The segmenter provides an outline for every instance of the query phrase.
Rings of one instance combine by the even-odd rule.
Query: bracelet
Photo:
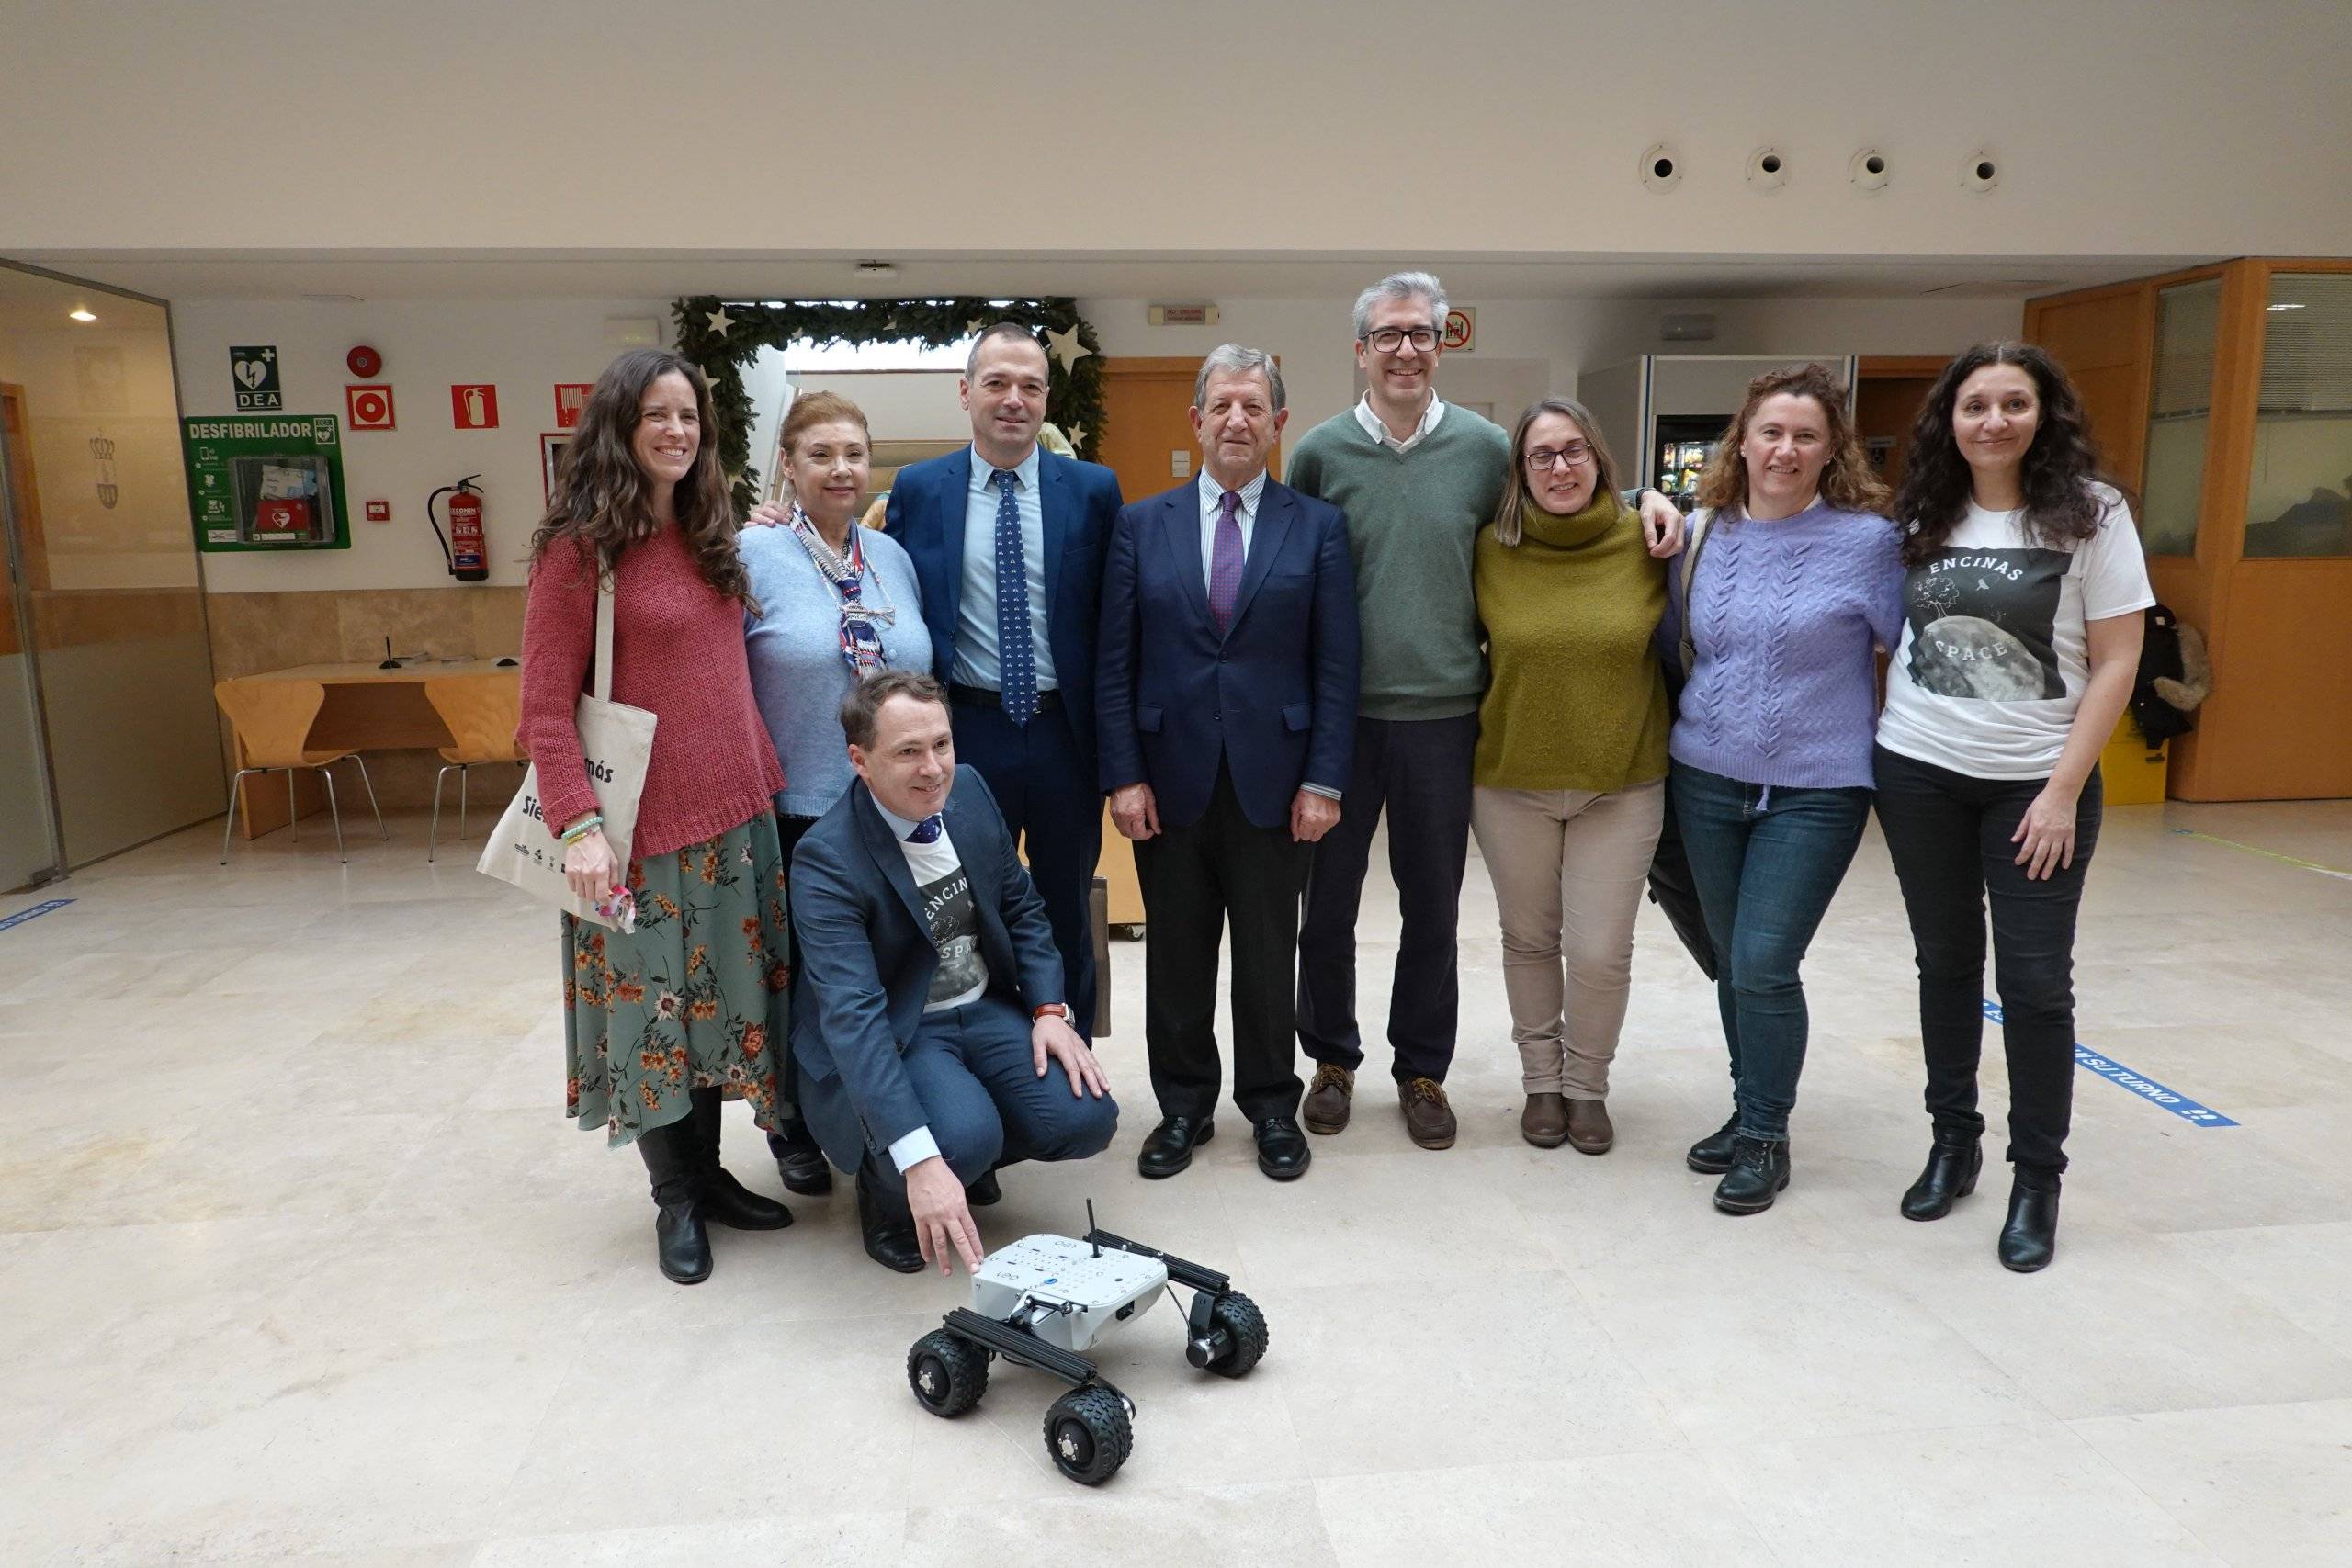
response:
[[[561,842],[567,847],[575,844],[590,833],[601,830],[604,820],[600,813],[592,815],[562,831],[560,835]]]

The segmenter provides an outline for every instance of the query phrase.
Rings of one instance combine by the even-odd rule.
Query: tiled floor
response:
[[[1107,1370],[1139,1403],[1136,1455],[1108,1487],[1085,1492],[1047,1467],[1037,1424],[1054,1386],[1001,1366],[980,1410],[950,1424],[921,1413],[903,1384],[904,1350],[964,1286],[884,1273],[859,1252],[848,1197],[794,1201],[800,1223],[781,1235],[718,1232],[715,1279],[680,1291],[654,1271],[642,1168],[561,1120],[553,922],[452,858],[428,869],[415,818],[339,868],[319,829],[240,847],[225,871],[202,829],[92,870],[53,893],[71,906],[0,934],[0,1562],[543,1565],[1102,1562],[1777,1564],[2345,1564],[2352,1545],[2352,883],[2175,829],[2352,869],[2352,805],[2118,808],[2100,843],[2079,964],[2085,1042],[2243,1123],[2199,1128],[2083,1073],[2058,1263],[2041,1276],[2010,1276],[1993,1258],[2005,1177],[1931,1226],[1894,1213],[1925,1146],[1905,928],[1882,847],[1867,844],[1809,964],[1815,1039],[1795,1129],[1795,1184],[1769,1215],[1726,1219],[1679,1156],[1726,1104],[1712,997],[1648,910],[1614,1098],[1621,1144],[1603,1159],[1524,1146],[1487,878],[1474,861],[1464,902],[1464,1043],[1452,1084],[1464,1130],[1450,1153],[1417,1151],[1377,1091],[1295,1186],[1261,1179],[1238,1122],[1176,1180],[1142,1183],[1132,1155],[1153,1118],[1142,1065],[1140,949],[1118,945],[1109,1064],[1128,1111],[1114,1153],[1091,1166],[1012,1169],[985,1236],[1080,1226],[1091,1196],[1105,1225],[1232,1271],[1272,1319],[1269,1359],[1238,1383],[1192,1372],[1164,1310],[1106,1346]],[[1368,998],[1384,998],[1395,898],[1376,875],[1363,925]],[[775,1179],[742,1112],[729,1111],[730,1164],[769,1192]]]

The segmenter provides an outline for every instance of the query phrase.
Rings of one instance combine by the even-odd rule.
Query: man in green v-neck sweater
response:
[[[1433,388],[1448,310],[1442,284],[1427,272],[1401,272],[1364,290],[1354,306],[1355,356],[1368,381],[1363,400],[1307,432],[1291,456],[1284,479],[1294,489],[1339,506],[1346,515],[1359,609],[1361,671],[1354,758],[1339,823],[1314,848],[1300,936],[1296,1027],[1303,1051],[1319,1064],[1301,1111],[1310,1132],[1334,1134],[1346,1126],[1363,1049],[1356,1013],[1355,928],[1373,842],[1384,808],[1389,817],[1388,861],[1398,892],[1400,922],[1387,1029],[1408,1134],[1423,1148],[1450,1148],[1458,1130],[1442,1086],[1453,1055],[1458,1024],[1457,913],[1469,842],[1478,707],[1487,675],[1472,579],[1476,534],[1497,513],[1510,464],[1510,439],[1499,426],[1467,409],[1440,402]],[[1679,548],[1679,525],[1670,502],[1647,491],[1636,497],[1656,554]]]
[[[1302,1110],[1310,1131],[1334,1134],[1346,1125],[1363,1050],[1355,1009],[1355,925],[1374,837],[1385,807],[1390,820],[1388,856],[1402,917],[1387,1027],[1408,1134],[1423,1148],[1451,1147],[1457,1124],[1442,1086],[1454,1052],[1458,1010],[1456,926],[1468,844],[1477,705],[1486,677],[1472,584],[1475,535],[1497,510],[1509,460],[1509,437],[1489,420],[1438,400],[1432,386],[1448,306],[1441,284],[1425,272],[1385,277],[1360,296],[1354,312],[1357,361],[1369,381],[1362,402],[1307,432],[1288,461],[1285,482],[1345,512],[1356,581],[1362,647],[1356,750],[1339,822],[1316,848],[1301,928],[1297,1025],[1303,1051],[1320,1064]]]

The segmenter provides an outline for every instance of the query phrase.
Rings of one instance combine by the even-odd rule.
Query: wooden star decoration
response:
[[[734,323],[722,304],[719,308],[707,314],[707,321],[713,331],[722,336],[726,334]]]
[[[1084,426],[1073,424],[1066,433],[1074,451],[1082,450],[1086,438],[1086,430]]]
[[[1074,326],[1067,331],[1047,330],[1046,335],[1049,341],[1054,357],[1059,360],[1065,372],[1069,372],[1078,360],[1091,355],[1093,351],[1083,346],[1079,340],[1078,329]]]

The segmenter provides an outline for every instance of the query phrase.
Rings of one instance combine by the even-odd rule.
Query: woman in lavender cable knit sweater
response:
[[[1676,647],[1687,616],[1695,656],[1669,742],[1671,797],[1718,964],[1718,996],[1735,1088],[1735,1115],[1687,1155],[1691,1168],[1723,1175],[1713,1201],[1725,1213],[1757,1213],[1789,1184],[1788,1125],[1807,1040],[1807,1012],[1799,972],[1804,954],[1859,844],[1871,802],[1877,691],[1874,649],[1893,648],[1901,635],[1903,575],[1897,530],[1875,511],[1885,500],[1845,415],[1844,393],[1825,367],[1813,365],[1760,375],[1701,478],[1699,500],[1714,513],[1685,603],[1671,595],[1660,642]]]

